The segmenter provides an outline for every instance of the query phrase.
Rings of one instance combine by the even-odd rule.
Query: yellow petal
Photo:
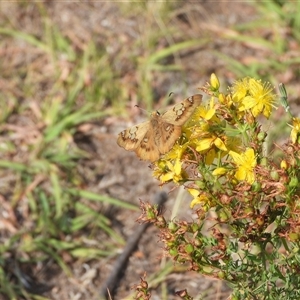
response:
[[[174,175],[173,173],[169,173],[161,175],[159,179],[160,179],[161,182],[165,182],[169,181],[173,179]]]
[[[215,114],[215,112],[216,112],[214,108],[210,109],[209,109],[206,114],[205,117],[206,120],[210,120]]]
[[[241,155],[238,153],[234,151],[229,151],[229,154],[233,159],[236,164],[242,164],[243,161]]]
[[[240,181],[242,181],[246,179],[247,175],[247,170],[243,167],[239,167],[236,173],[235,174],[235,178],[239,180]]]
[[[228,150],[224,143],[220,138],[216,138],[214,142],[214,145],[219,149],[223,151],[228,151]]]
[[[176,161],[174,167],[174,171],[176,175],[177,175],[181,174],[181,163],[179,159],[176,159]]]
[[[199,190],[195,189],[187,189],[190,194],[194,197],[196,197],[200,194]]]
[[[190,206],[192,209],[195,205],[199,204],[202,204],[208,202],[209,199],[208,198],[205,194],[203,194],[195,198],[191,201]]]
[[[190,204],[190,208],[194,208],[194,206],[200,203],[198,199],[199,198],[194,198],[191,202]]]
[[[254,154],[254,149],[250,148],[246,150],[244,154],[244,159],[246,163],[246,165],[251,166],[253,168],[255,167],[257,163],[256,161],[255,152]]]
[[[227,171],[228,170],[222,167],[218,168],[217,168],[211,173],[215,176],[217,176],[224,175]]]
[[[205,157],[205,162],[207,165],[211,165],[216,157],[217,157],[216,151],[214,149],[210,149],[207,153]]]
[[[196,151],[198,151],[198,152],[206,150],[211,148],[211,146],[214,140],[214,138],[206,138],[199,140],[197,143]]]

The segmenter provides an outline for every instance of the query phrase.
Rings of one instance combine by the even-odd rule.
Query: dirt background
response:
[[[170,26],[183,29],[190,38],[209,38],[211,42],[180,54],[179,59],[187,77],[182,78],[182,72],[172,72],[159,73],[154,79],[152,87],[155,93],[158,108],[161,100],[172,88],[176,95],[176,100],[197,92],[196,88],[208,81],[211,73],[216,72],[225,81],[229,83],[235,79],[235,75],[226,68],[226,62],[212,53],[216,50],[242,62],[250,61],[254,58],[263,57],[266,53],[250,43],[237,43],[221,38],[221,34],[235,34],[229,30],[231,26],[255,19],[257,15],[255,9],[245,1],[185,1],[174,5],[174,11]],[[116,146],[116,138],[118,133],[125,128],[142,120],[145,115],[132,109],[135,103],[134,97],[128,102],[128,113],[132,120],[114,116],[84,125],[79,129],[75,141],[81,148],[90,153],[93,158],[81,164],[81,171],[86,178],[86,189],[137,204],[139,200],[152,201],[157,193],[163,190],[169,194],[165,209],[167,216],[171,216],[178,189],[172,190],[172,186],[168,185],[161,188],[158,182],[152,178],[148,163],[140,161],[135,155]],[[94,39],[96,44],[111,52],[112,63],[117,64],[122,76],[121,84],[128,85],[138,82],[138,75],[127,60],[114,61],[114,57],[121,52],[130,52],[134,55],[141,56],[147,47],[136,48],[136,42],[144,33],[146,22],[155,22],[155,8],[148,5],[149,17],[146,21],[143,16],[113,1],[104,2],[100,1],[72,2],[46,1],[44,6],[48,15],[63,35],[68,37],[78,49],[87,44],[90,39]],[[78,261],[72,265],[73,277],[68,277],[55,264],[36,272],[36,278],[52,288],[42,294],[50,299],[99,299],[100,288],[112,272],[116,257],[82,263]],[[162,263],[166,263],[161,245],[158,240],[157,229],[150,227],[140,241],[136,250],[131,256],[116,293],[112,299],[125,299],[132,292],[131,287],[139,282],[139,278],[146,272],[149,277],[160,269]],[[206,278],[193,272],[180,269],[169,274],[163,285],[154,286],[151,299],[161,299],[162,289],[165,289],[166,299],[180,299],[174,295],[175,290],[187,289],[194,298],[209,300],[227,300],[230,292],[226,284],[219,281]],[[40,17],[35,5],[22,7],[22,4],[2,1],[1,6],[0,18],[8,18],[13,25],[25,32],[38,36],[42,35]],[[2,62],[10,67],[22,65],[26,69],[26,63],[35,61],[44,67],[37,67],[41,73],[48,72],[50,78],[52,71],[45,57],[20,40],[12,39],[3,51],[7,56]],[[136,231],[138,225],[135,221],[140,214],[108,207],[105,214],[111,218],[113,227],[127,239]],[[182,218],[190,220],[194,217],[189,207],[189,199],[186,194],[181,205]],[[21,88],[18,82],[1,80],[0,87],[17,91]],[[51,90],[51,85],[43,82],[37,99],[41,99]],[[99,243],[104,242],[106,237],[99,232]],[[36,285],[35,292],[40,287]],[[162,48],[166,41],[162,41]]]

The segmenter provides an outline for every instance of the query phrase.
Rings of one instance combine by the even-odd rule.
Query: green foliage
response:
[[[201,89],[212,97],[208,105],[202,104],[183,128],[184,137],[174,146],[172,150],[155,163],[154,174],[162,183],[173,181],[175,184],[184,186],[194,198],[190,206],[194,208],[195,218],[192,222],[181,220],[166,220],[163,214],[148,203],[142,203],[141,207],[143,212],[139,219],[143,222],[152,222],[159,228],[161,240],[173,261],[179,264],[188,263],[191,270],[213,278],[225,280],[233,290],[231,299],[299,299],[300,284],[299,269],[300,256],[299,213],[300,147],[299,143],[300,125],[299,118],[292,118],[292,128],[290,141],[282,149],[282,160],[276,165],[271,154],[264,154],[264,145],[267,133],[262,130],[258,116],[262,115],[269,118],[276,98],[269,84],[250,78],[243,78],[225,90],[229,91],[225,95],[219,91],[220,85],[214,73],[211,78],[211,83]],[[173,165],[177,168],[176,176],[166,176]],[[282,96],[287,104],[287,94],[281,86]],[[234,130],[240,133],[233,135]]]

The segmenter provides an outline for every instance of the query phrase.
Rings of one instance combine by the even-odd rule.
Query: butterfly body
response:
[[[156,111],[151,114],[150,120],[131,127],[121,132],[118,137],[117,141],[118,145],[129,151],[135,151],[136,153],[141,159],[153,162],[159,159],[160,155],[166,153],[171,149],[178,138],[180,137],[182,125],[187,121],[194,111],[200,104],[202,100],[202,95],[198,94],[192,96],[177,104],[170,110],[161,115],[160,113]]]

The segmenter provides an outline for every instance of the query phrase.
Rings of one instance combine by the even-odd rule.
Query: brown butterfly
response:
[[[161,115],[158,111],[152,113],[150,120],[126,129],[119,134],[117,141],[118,145],[129,151],[135,151],[138,157],[139,157],[143,160],[148,160],[152,162],[158,160],[161,154],[165,154],[171,149],[178,138],[180,137],[182,125],[186,122],[200,104],[202,100],[202,95],[196,94],[175,105],[173,108]]]

